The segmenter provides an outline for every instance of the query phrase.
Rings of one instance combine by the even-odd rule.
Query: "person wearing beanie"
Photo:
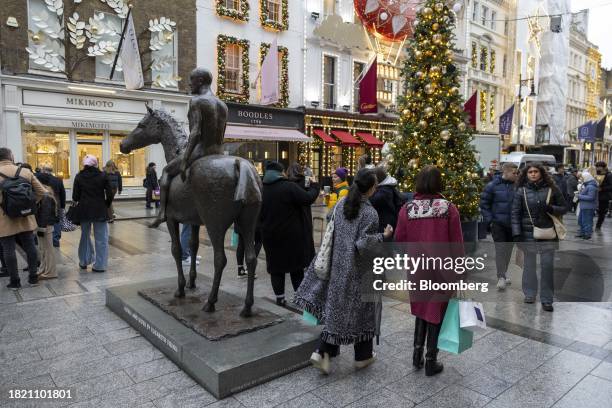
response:
[[[578,222],[580,229],[577,238],[582,238],[586,240],[590,240],[593,230],[593,221],[598,202],[598,183],[589,171],[584,171],[581,175],[582,183],[582,187],[580,191],[575,193],[578,199]]]
[[[349,185],[347,181],[348,169],[343,167],[339,167],[332,175],[333,188],[333,192],[325,196],[325,201],[327,208],[331,210],[341,198],[347,195],[349,191]]]
[[[294,291],[298,289],[304,276],[304,269],[310,264],[314,254],[314,248],[310,251],[304,249],[312,239],[312,230],[304,214],[304,207],[312,205],[316,200],[319,194],[319,185],[312,180],[308,187],[303,187],[286,177],[284,173],[284,167],[279,162],[270,162],[266,164],[263,182],[263,199],[260,218],[262,231],[263,246],[265,250],[267,270],[271,278],[271,282],[276,298],[276,303],[280,306],[285,306],[285,276],[289,273]]]
[[[76,206],[74,212],[74,221],[81,224],[81,236],[78,249],[79,263],[80,268],[84,270],[93,263],[92,272],[104,272],[107,266],[109,233],[108,226],[109,212],[114,196],[112,187],[105,173],[98,168],[98,159],[92,155],[87,155],[83,160],[83,169],[76,175],[73,186],[72,199]],[[91,236],[92,229],[95,240],[95,247],[91,241]]]

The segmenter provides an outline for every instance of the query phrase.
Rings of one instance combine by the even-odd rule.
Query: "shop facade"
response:
[[[304,134],[304,111],[300,109],[283,109],[249,104],[249,105],[230,102],[226,102],[228,106],[229,114],[225,135],[224,153],[241,157],[251,160],[260,174],[263,174],[264,162],[268,160],[279,161],[287,168],[290,163],[298,161],[298,153],[299,145],[308,143],[313,140]]]
[[[46,79],[4,76],[2,80],[1,119],[0,140],[2,145],[11,148],[17,161],[27,162],[34,167],[51,166],[56,175],[62,179],[66,188],[71,189],[75,176],[81,168],[82,157],[90,153],[98,158],[101,169],[108,160],[114,160],[122,175],[124,190],[120,199],[143,195],[142,180],[145,176],[146,167],[149,162],[155,162],[161,169],[166,163],[160,144],[137,150],[129,154],[122,154],[119,149],[121,140],[135,128],[146,112],[146,104],[170,112],[179,122],[186,123],[189,96],[183,94],[152,91],[129,91],[116,87],[97,85],[82,85]]]
[[[329,184],[331,175],[337,167],[346,167],[349,171],[349,175],[353,176],[357,171],[359,157],[365,154],[369,154],[375,164],[382,160],[381,150],[385,142],[392,140],[397,134],[397,120],[379,115],[362,115],[325,110],[311,109],[305,109],[305,134],[314,139],[311,143],[301,144],[300,149],[300,161],[308,163],[317,177],[322,179],[324,183]]]

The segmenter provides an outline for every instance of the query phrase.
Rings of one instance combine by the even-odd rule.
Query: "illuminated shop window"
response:
[[[26,129],[23,137],[25,156],[25,161],[30,164],[33,168],[51,167],[55,175],[64,180],[70,179],[70,143],[68,130],[54,130]]]
[[[128,154],[121,153],[120,148],[120,143],[126,135],[118,134],[111,134],[111,157],[123,178],[123,186],[136,187],[142,187],[142,180],[146,175],[146,154],[145,149],[137,149]]]

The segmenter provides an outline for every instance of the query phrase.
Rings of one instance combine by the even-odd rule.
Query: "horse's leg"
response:
[[[190,242],[191,264],[189,275],[189,282],[186,288],[193,289],[197,287],[195,283],[197,274],[196,268],[197,260],[197,254],[199,247],[199,237],[200,225],[192,225],[191,239]]]
[[[211,228],[208,227],[212,223],[207,223],[207,230],[213,247],[214,257],[214,276],[212,288],[207,302],[202,310],[206,312],[215,312],[215,304],[218,298],[218,292],[223,272],[227,262],[227,259],[225,255],[224,242],[225,234],[230,225],[225,226],[225,227],[217,225]]]
[[[245,305],[240,314],[241,317],[248,317],[252,316],[252,307],[254,303],[254,299],[253,295],[254,289],[254,284],[257,262],[254,242],[255,234],[255,230],[257,222],[259,210],[258,206],[254,207],[243,207],[241,213],[237,222],[240,230],[243,235],[243,239],[245,247],[245,262],[247,266],[248,275],[247,292],[245,299]]]
[[[167,225],[171,238],[171,251],[176,263],[178,278],[178,287],[175,293],[174,297],[185,297],[185,285],[186,283],[183,271],[182,264],[182,251],[180,243],[179,223],[173,218],[167,219]]]

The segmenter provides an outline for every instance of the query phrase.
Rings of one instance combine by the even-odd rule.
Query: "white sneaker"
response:
[[[509,277],[506,277],[505,279],[506,283],[506,287],[507,286],[511,285],[511,281]]]
[[[315,351],[311,356],[310,361],[314,367],[318,368],[323,374],[328,375],[330,372],[330,359],[328,353],[324,353],[323,357],[322,355]]]
[[[373,353],[372,357],[366,360],[359,361],[355,361],[354,364],[355,368],[358,369],[362,369],[372,364],[376,361],[376,353]]]
[[[199,262],[202,258],[202,256],[198,255],[197,254],[196,258]]]
[[[181,262],[185,265],[191,265],[191,258],[188,258],[184,260]],[[200,261],[196,259],[196,265],[200,265]]]
[[[497,284],[497,289],[500,291],[504,291],[506,288],[506,279],[504,278],[499,278]]]

